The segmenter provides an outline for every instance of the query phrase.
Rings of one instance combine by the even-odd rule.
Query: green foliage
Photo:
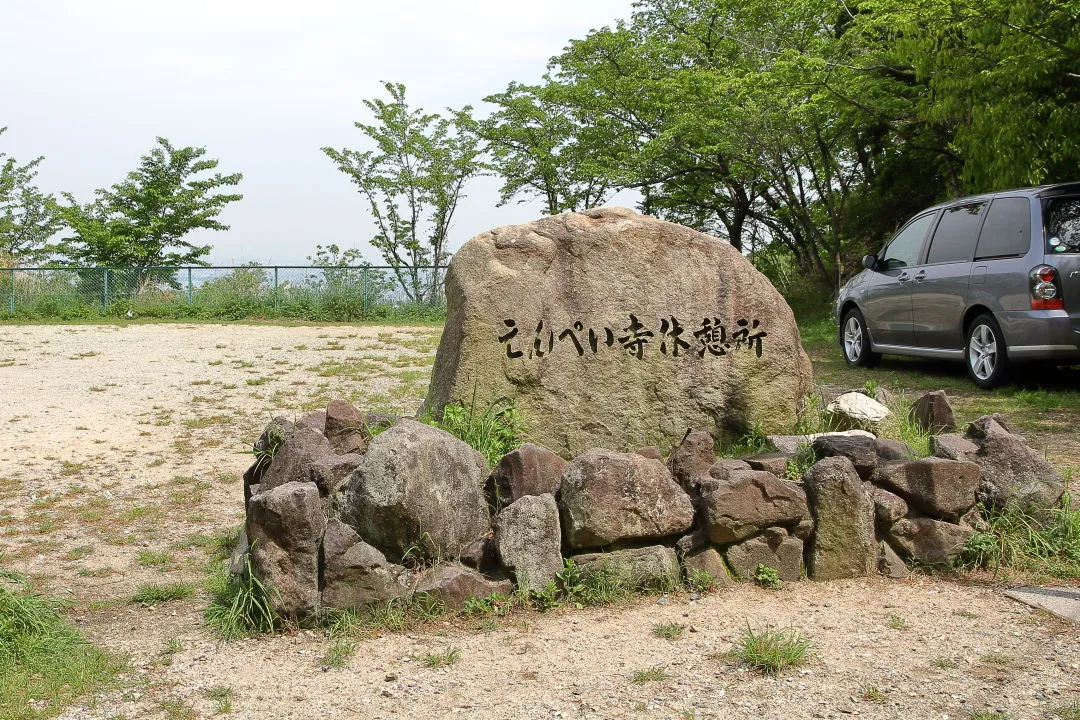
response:
[[[755,582],[762,587],[773,589],[781,589],[782,583],[776,570],[763,564],[759,564],[755,574]]]
[[[1009,504],[1002,508],[986,508],[980,504],[980,510],[988,528],[971,536],[965,545],[960,561],[966,566],[992,570],[996,573],[1013,569],[1046,574],[1058,578],[1080,578],[1080,510],[1073,508],[1071,495],[1066,491],[1057,507],[1034,514],[1016,504]]]
[[[34,265],[48,258],[52,251],[47,242],[62,226],[58,218],[54,197],[41,192],[33,182],[43,157],[37,158],[22,166],[12,157],[0,151],[0,267],[13,267]],[[6,131],[7,127],[0,127],[0,136]]]
[[[195,585],[185,582],[163,584],[145,583],[138,586],[129,602],[145,606],[151,606],[173,601],[187,599],[195,595]]]
[[[750,429],[733,445],[721,449],[721,455],[728,457],[742,457],[770,451],[772,446],[768,439],[768,435],[765,431],[763,425],[760,421],[756,421]]]
[[[811,643],[803,634],[793,629],[781,630],[769,628],[756,633],[748,624],[731,654],[747,665],[769,675],[777,675],[786,669],[803,665],[807,662]]]
[[[631,677],[631,681],[636,684],[643,684],[651,682],[663,682],[673,677],[663,666],[658,665],[647,668],[636,670]]]
[[[29,720],[56,715],[75,698],[106,687],[125,666],[121,661],[88,645],[82,637],[61,618],[56,609],[57,604],[33,593],[0,585],[0,717],[4,720]]]
[[[787,461],[785,477],[790,480],[796,481],[800,480],[815,463],[817,459],[812,443],[801,443],[797,448],[795,457]]]
[[[539,589],[530,590],[529,597],[533,607],[541,613],[547,612],[558,607],[562,604],[560,594],[560,586],[554,581],[549,581],[545,586]]]
[[[495,466],[503,456],[520,445],[525,431],[525,426],[516,408],[513,400],[496,400],[481,410],[476,407],[475,398],[468,407],[456,403],[447,405],[443,408],[441,420],[434,420],[429,417],[425,421],[452,434],[483,454],[491,467]]]
[[[449,230],[466,181],[481,171],[481,148],[467,107],[446,118],[408,107],[405,97],[405,86],[398,83],[382,83],[390,99],[363,100],[373,117],[374,124],[353,123],[377,149],[362,152],[346,149],[321,148],[340,170],[350,178],[366,201],[376,226],[376,235],[370,242],[394,269],[396,279],[410,300],[417,303],[434,303],[439,296],[442,272],[432,267],[444,265],[449,257],[447,247]]]
[[[432,669],[449,667],[455,664],[460,659],[461,649],[448,645],[445,649],[439,652],[425,654],[421,659],[425,666]]]
[[[243,199],[239,194],[213,192],[220,188],[238,185],[243,176],[238,173],[227,175],[216,173],[208,177],[194,177],[218,167],[218,160],[204,159],[205,149],[192,147],[175,148],[166,138],[158,137],[156,147],[141,158],[140,166],[112,188],[96,190],[94,201],[81,206],[70,193],[63,194],[68,204],[59,208],[61,217],[74,234],[63,241],[62,252],[76,264],[131,268],[136,269],[126,289],[133,296],[148,288],[172,284],[171,276],[150,269],[198,263],[211,250],[210,246],[197,246],[183,239],[193,230],[228,230],[216,218],[228,204]]]
[[[695,568],[687,568],[686,573],[686,583],[688,588],[693,592],[704,593],[713,589],[717,583],[717,579],[706,570]]]
[[[652,634],[657,637],[669,640],[676,640],[681,638],[686,628],[683,624],[675,622],[667,622],[654,625],[652,629]]]
[[[584,576],[581,569],[572,558],[564,558],[564,568],[556,574],[556,581],[563,596],[568,603],[581,607],[585,600],[586,587]]]
[[[236,576],[229,572],[227,562],[219,563],[210,578],[208,584],[211,600],[203,615],[208,627],[223,640],[231,640],[274,631],[283,620],[273,608],[272,597],[273,590],[262,583],[252,572],[250,554],[245,557],[245,571]]]
[[[1060,720],[1080,720],[1080,702],[1074,702],[1067,705],[1059,706],[1051,712]]]

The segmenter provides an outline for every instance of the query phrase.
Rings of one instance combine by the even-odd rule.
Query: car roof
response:
[[[1080,194],[1080,181],[1060,183],[1004,190],[963,197],[941,203],[927,209],[936,210],[980,200],[986,201],[998,197],[1006,196],[1015,197],[1046,197],[1070,194]]]

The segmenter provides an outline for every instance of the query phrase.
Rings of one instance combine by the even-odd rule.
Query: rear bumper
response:
[[[999,318],[1007,345],[1009,358],[1018,361],[1037,361],[1048,360],[1066,363],[1080,363],[1080,316],[1072,316],[1064,310],[1035,310],[1002,313]]]

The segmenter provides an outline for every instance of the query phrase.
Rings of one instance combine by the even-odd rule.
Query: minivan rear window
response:
[[[1045,207],[1047,249],[1047,253],[1080,253],[1080,197],[1061,197],[1048,200]]]
[[[975,255],[975,260],[1025,255],[1030,247],[1030,206],[1027,198],[1006,197],[993,200],[987,214],[980,236]]]

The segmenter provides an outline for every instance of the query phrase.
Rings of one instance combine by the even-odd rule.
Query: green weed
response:
[[[636,670],[631,677],[631,681],[636,684],[643,684],[651,682],[663,682],[673,677],[663,666],[658,665],[647,668]]]
[[[452,666],[460,659],[460,649],[452,646],[448,646],[440,652],[425,654],[421,659],[424,665],[429,668],[440,668]]]
[[[151,606],[192,597],[195,593],[195,585],[185,582],[165,584],[158,584],[148,583],[139,585],[130,599],[131,603],[147,606]]]
[[[203,695],[214,703],[214,715],[226,714],[232,711],[233,708],[232,703],[235,696],[234,692],[231,687],[223,685],[216,685],[203,690]]]
[[[755,582],[762,587],[773,589],[781,589],[782,583],[776,570],[763,564],[759,564],[755,576]]]
[[[460,404],[448,404],[443,409],[441,418],[437,420],[426,419],[425,421],[452,434],[483,454],[491,467],[495,466],[503,456],[520,445],[525,426],[512,400],[495,401],[482,410],[477,408],[474,397],[473,403],[467,407]]]
[[[1002,508],[979,507],[987,526],[987,530],[973,534],[965,545],[961,558],[962,565],[992,570],[995,574],[1004,569],[1015,569],[1046,574],[1063,579],[1080,578],[1080,510],[1073,508],[1071,495],[1066,491],[1057,507],[1035,515],[1016,504],[1010,504]]]
[[[767,629],[756,633],[748,624],[732,652],[733,656],[745,664],[769,675],[776,675],[788,668],[800,666],[807,662],[811,643],[802,633],[792,629],[787,630]]]
[[[675,622],[667,622],[654,625],[652,629],[652,634],[657,637],[669,640],[676,640],[681,638],[686,628],[683,624]]]
[[[245,557],[245,571],[237,576],[229,573],[226,562],[220,562],[207,585],[212,599],[204,613],[205,620],[212,631],[225,641],[274,631],[281,621],[271,602],[272,591],[252,573],[250,554]]]

